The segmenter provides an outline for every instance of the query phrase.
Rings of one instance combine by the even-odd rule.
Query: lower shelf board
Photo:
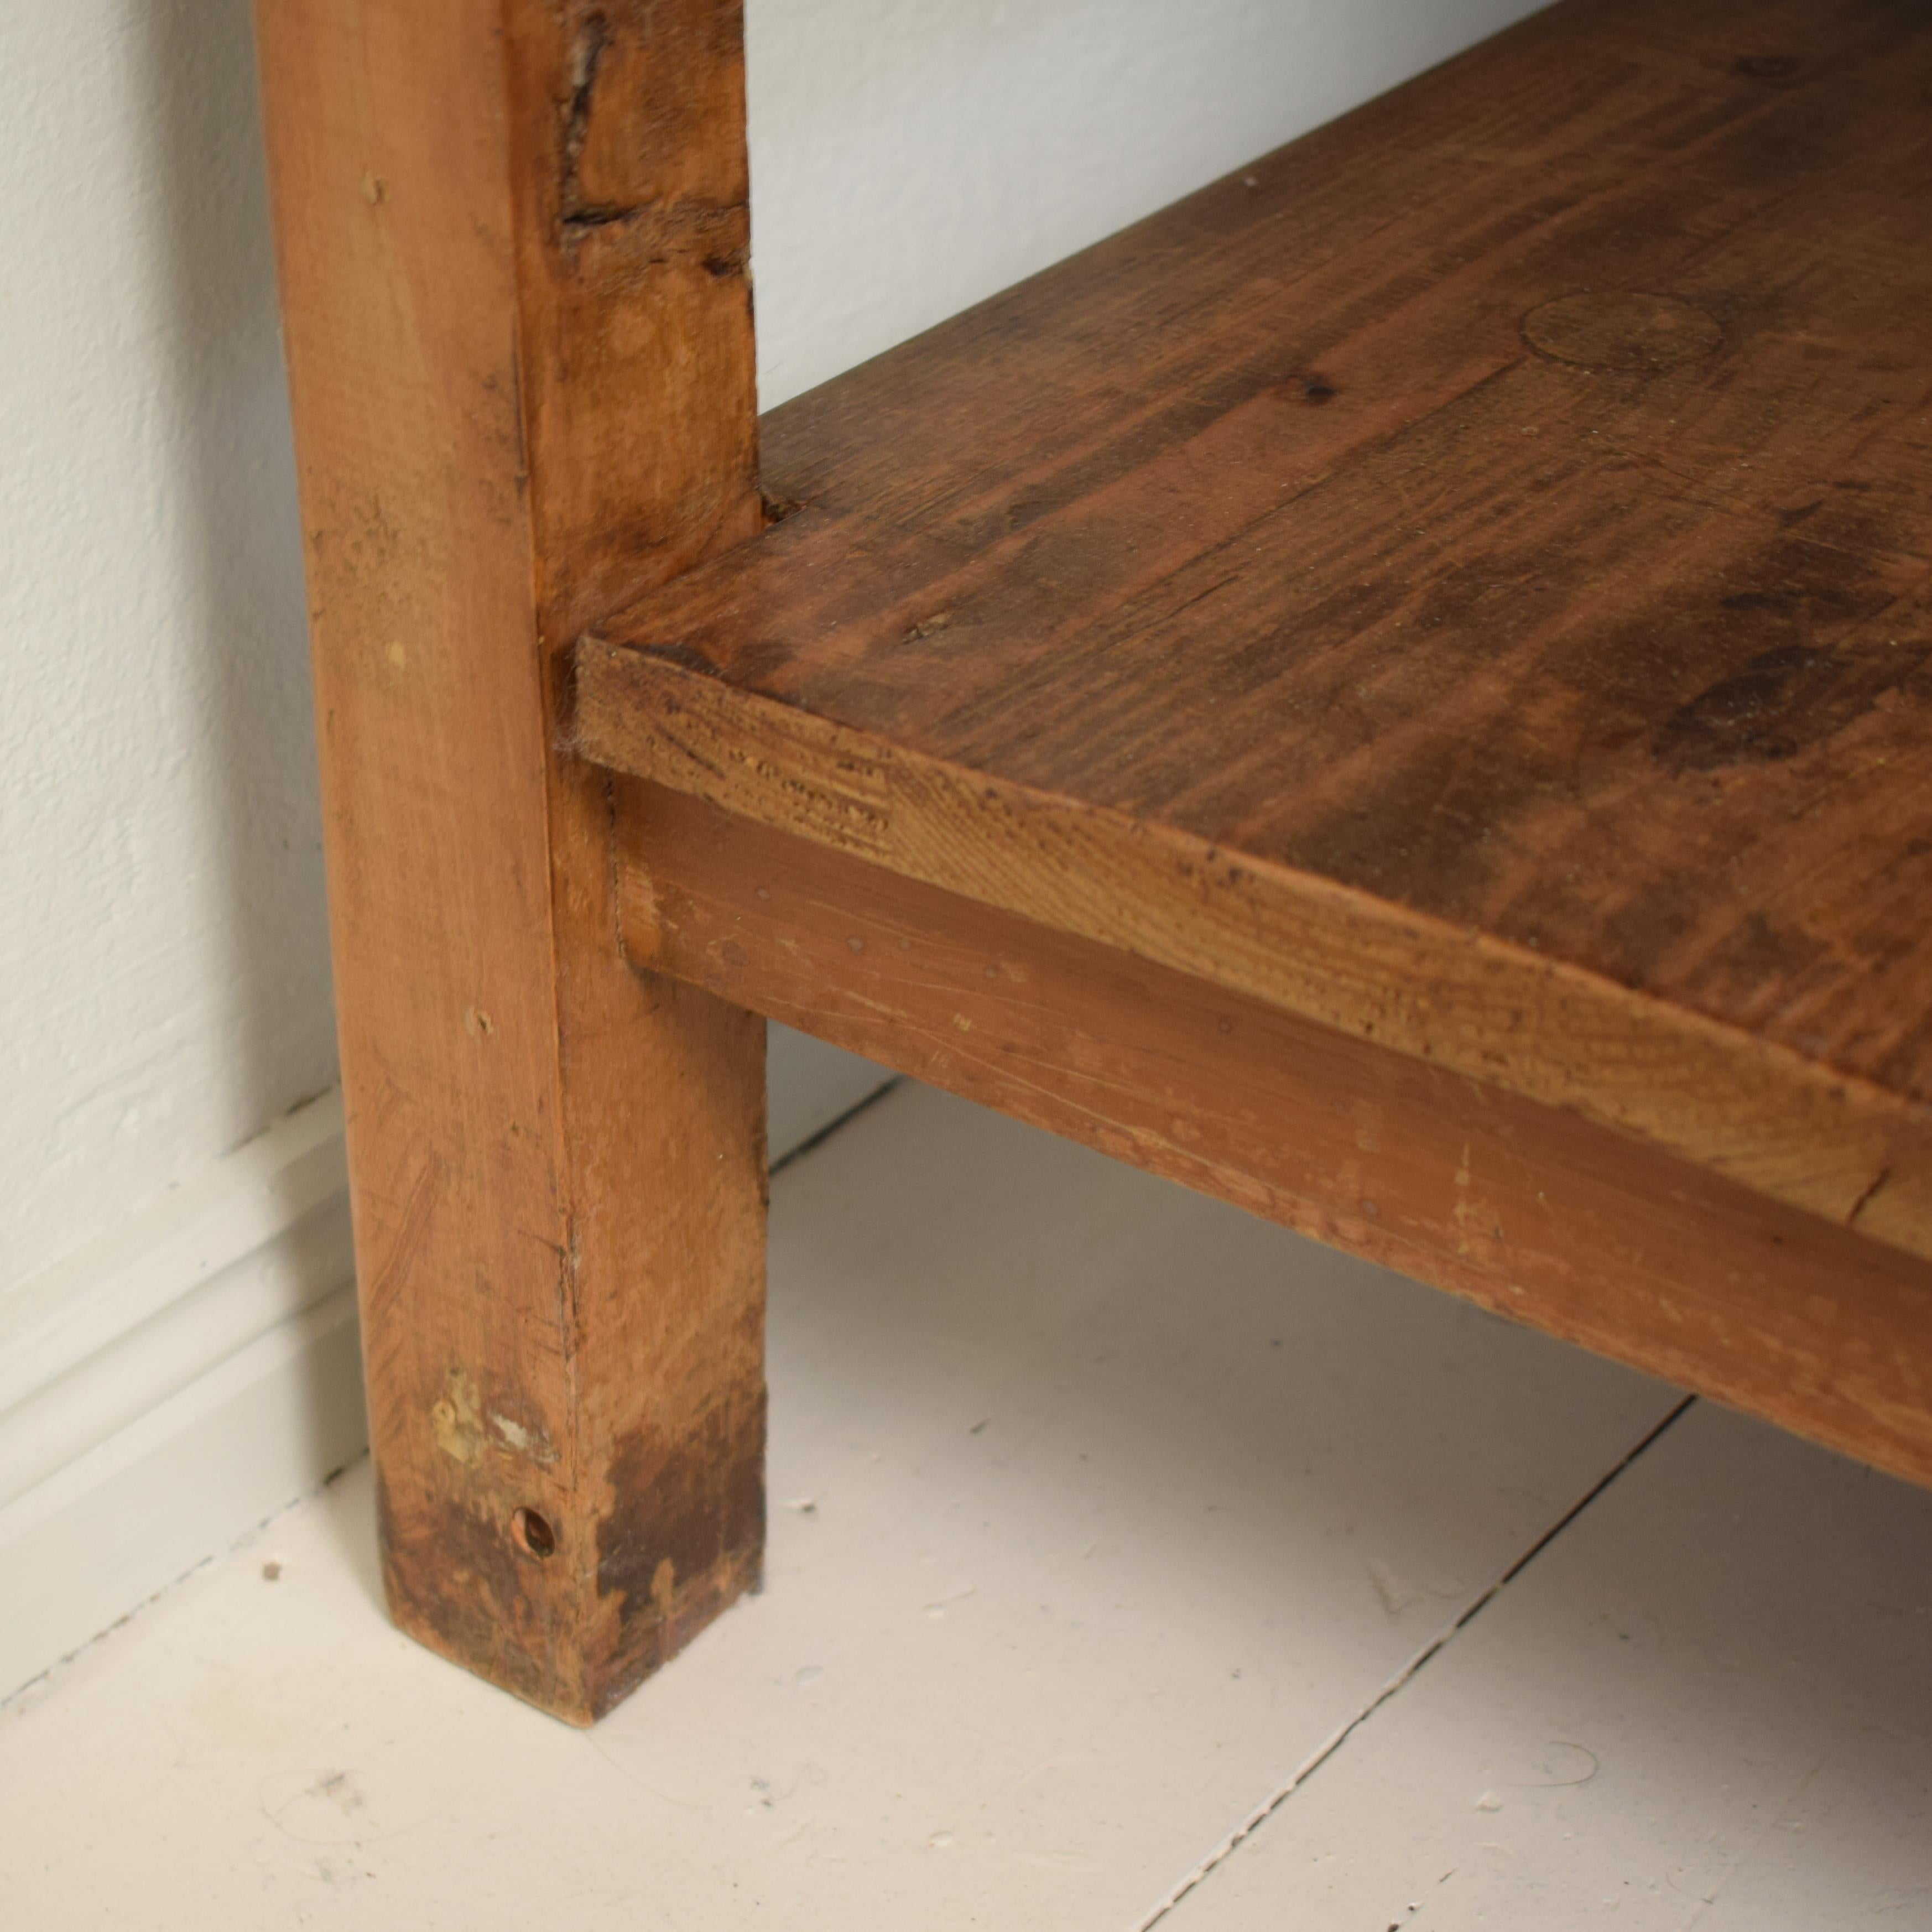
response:
[[[1105,944],[1640,1138],[1768,1196],[1932,1261],[1932,550],[1924,398],[1932,392],[1932,19],[1923,8],[1856,0],[1562,0],[1454,62],[772,414],[763,431],[776,526],[599,619],[578,648],[578,746],[589,758],[988,906]]]

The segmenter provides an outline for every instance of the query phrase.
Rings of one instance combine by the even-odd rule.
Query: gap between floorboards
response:
[[[1150,1932],[1337,1754],[1351,1736],[1408,1685],[1694,1406],[1698,1398],[1688,1395],[1642,1437],[1436,1635],[1419,1648],[1357,1712],[1339,1726],[1269,1796],[1208,1853],[1148,1913],[1135,1922],[1130,1932]]]

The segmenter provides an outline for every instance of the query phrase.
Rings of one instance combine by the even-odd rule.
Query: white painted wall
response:
[[[168,1184],[189,1180],[334,1076],[299,557],[245,7],[238,0],[14,0],[0,21],[0,615],[7,664],[0,729],[0,1347],[46,1312],[43,1270]]]
[[[310,1198],[332,1154],[326,1102],[285,1120],[334,1077],[296,509],[256,124],[247,0],[13,0],[0,27],[0,601],[7,671],[0,719],[0,1626],[6,1624],[8,1537],[38,1538],[40,1612],[28,1650],[150,1588],[354,1438],[339,1201]],[[754,216],[764,401],[781,401],[1533,10],[1519,0],[750,0]],[[868,1083],[868,1072],[790,1038],[774,1056],[775,1142],[806,1132]],[[196,1454],[260,1473],[156,1542]],[[85,1542],[94,1580],[84,1613],[46,1594]],[[296,1418],[276,1453],[236,1448],[269,1413]]]
[[[748,0],[749,88],[762,403],[770,408],[1331,118],[1535,10],[1544,0]]]

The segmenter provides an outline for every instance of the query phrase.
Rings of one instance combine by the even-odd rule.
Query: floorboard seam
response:
[[[1421,1672],[1546,1550],[1695,1406],[1697,1397],[1688,1395],[1626,1453],[1443,1629],[1397,1670],[1356,1713],[1337,1727],[1288,1778],[1195,1867],[1150,1912],[1135,1923],[1131,1932],[1150,1932],[1327,1762],[1354,1732]]]
[[[768,1167],[768,1178],[776,1177],[790,1166],[818,1149],[834,1134],[907,1084],[908,1076],[895,1075],[796,1144]]]

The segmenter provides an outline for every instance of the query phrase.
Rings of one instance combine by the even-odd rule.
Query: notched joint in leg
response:
[[[570,77],[571,92],[565,111],[560,204],[568,210],[578,200],[578,176],[583,151],[586,143],[598,70],[610,38],[608,21],[602,13],[592,13],[583,22],[572,46]]]

